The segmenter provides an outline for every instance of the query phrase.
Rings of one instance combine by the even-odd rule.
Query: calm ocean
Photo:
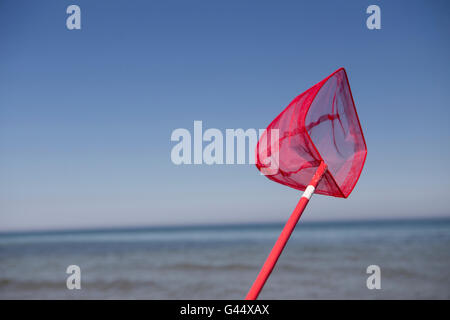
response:
[[[268,225],[222,226],[136,229],[132,230],[108,230],[35,233],[0,234],[0,298],[65,299],[243,299],[282,228],[281,224]],[[260,299],[427,299],[431,298],[450,299],[450,220],[416,221],[324,223],[300,223],[294,233],[261,295]],[[66,285],[66,268],[70,265],[78,265],[81,269],[81,290],[67,290]],[[376,264],[381,268],[381,290],[368,290],[366,284],[366,267]]]

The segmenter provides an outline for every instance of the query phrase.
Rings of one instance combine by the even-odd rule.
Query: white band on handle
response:
[[[315,189],[312,185],[308,185],[304,192],[302,196],[303,197],[307,198],[309,201],[311,197],[315,190]]]

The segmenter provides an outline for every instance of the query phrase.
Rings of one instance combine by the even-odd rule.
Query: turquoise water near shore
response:
[[[0,299],[168,299],[243,299],[282,228],[282,224],[242,225],[150,228],[107,230],[13,233],[0,234]],[[294,233],[261,295],[260,299],[450,299],[450,220],[381,221],[325,223],[300,223]],[[366,284],[366,267],[374,264],[381,267],[381,290],[368,290]],[[66,267],[77,264],[81,269],[81,290],[67,290],[66,285]]]

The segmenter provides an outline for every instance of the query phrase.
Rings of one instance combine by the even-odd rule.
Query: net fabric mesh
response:
[[[257,145],[256,152],[256,167],[270,179],[277,182],[299,190],[305,189],[321,161],[325,161],[328,166],[328,170],[316,189],[316,193],[346,198],[352,191],[361,173],[367,153],[367,149],[352,96],[345,69],[341,68],[297,97],[277,116],[263,133]]]

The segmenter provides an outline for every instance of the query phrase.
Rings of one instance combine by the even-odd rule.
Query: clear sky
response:
[[[346,68],[368,147],[368,158],[359,183],[347,200],[315,195],[304,216],[304,221],[321,220],[431,217],[450,217],[450,86],[450,5],[448,1],[172,1],[41,0],[37,1],[1,0],[0,5],[0,230],[70,228],[180,224],[284,221],[290,214],[300,195],[298,191],[277,184],[260,175],[253,165],[175,166],[170,159],[170,151],[175,144],[169,140],[175,128],[193,129],[193,120],[202,120],[205,128],[264,128],[296,96],[341,66]],[[75,3],[81,7],[82,30],[66,29],[66,7]],[[381,7],[381,30],[367,30],[365,9],[373,3]]]

